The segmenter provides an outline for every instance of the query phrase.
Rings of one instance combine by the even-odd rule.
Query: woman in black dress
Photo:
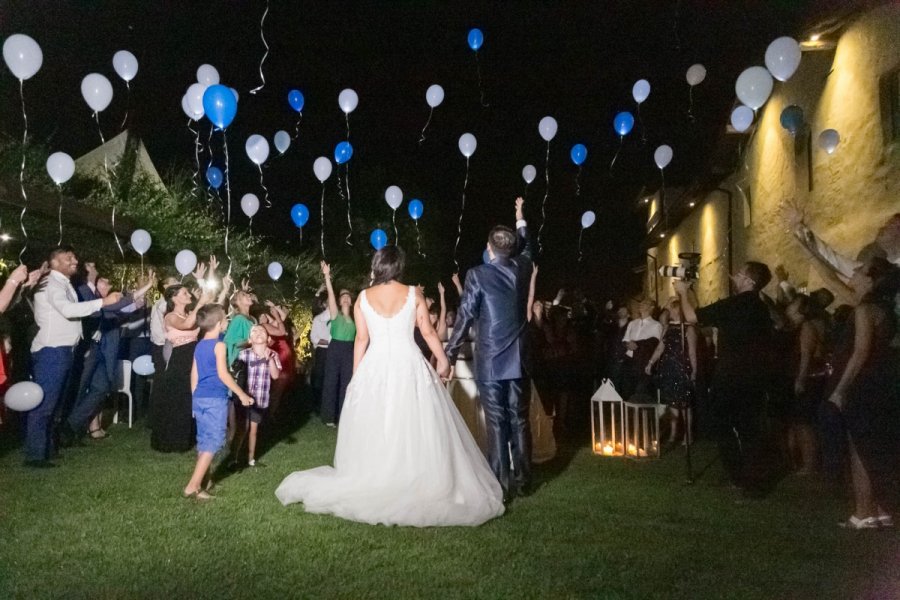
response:
[[[848,435],[852,484],[855,507],[854,514],[842,525],[856,530],[893,526],[892,511],[896,511],[898,464],[900,453],[900,409],[896,389],[897,363],[895,354],[890,344],[897,326],[894,310],[895,297],[900,287],[900,270],[883,258],[873,258],[853,272],[849,285],[859,301],[844,339],[839,342],[836,358],[836,383],[828,401],[841,410]]]

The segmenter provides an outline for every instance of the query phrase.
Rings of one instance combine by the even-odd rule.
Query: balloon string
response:
[[[230,171],[229,160],[229,155],[226,130],[222,129],[225,158],[225,180],[227,204],[226,219],[225,242],[225,252],[229,262],[229,266],[227,274],[230,276],[232,269],[232,258],[229,252],[229,237],[230,231],[231,209]],[[211,154],[210,161],[212,157],[212,152]]]
[[[424,142],[426,138],[425,133],[426,130],[429,125],[433,115],[433,107],[431,107],[428,118],[425,125],[422,130],[420,139],[418,144],[420,145]]]
[[[345,239],[346,245],[353,247],[352,239],[353,229],[352,230],[351,211],[351,198],[349,184],[349,161],[345,165],[345,180],[347,196],[346,195],[347,213],[348,233]]]
[[[325,191],[325,185],[323,181],[322,186],[322,191],[320,203],[320,247],[322,255],[323,260],[325,260],[324,237],[324,213]]]
[[[527,196],[529,188],[529,183],[527,182],[525,182],[525,184],[523,192],[523,200],[526,200],[527,202]]]
[[[265,79],[263,71],[263,65],[269,53],[269,47],[264,34],[264,22],[269,11],[269,3],[268,0],[266,2],[266,7],[260,22],[260,36],[265,48],[264,54],[260,62],[259,71],[261,80],[261,84],[256,88],[252,89],[249,93],[254,95],[265,86]]]
[[[345,112],[346,130],[347,141],[349,142],[350,138],[349,113]]]
[[[264,183],[262,168],[262,166],[258,164],[258,168],[260,177],[260,186],[263,188],[265,196],[265,203],[267,208],[271,208],[272,206],[271,202],[269,198],[269,193],[267,188]]]
[[[396,222],[396,209],[393,209],[392,215],[392,219],[393,227],[395,235],[395,245],[399,247],[399,239],[397,227]]]
[[[582,240],[584,229],[582,226],[579,235],[578,247],[579,253],[579,259],[578,257],[579,262],[583,261]]]
[[[623,146],[624,136],[620,136],[620,144],[614,157],[610,164],[609,171],[612,176],[613,168],[614,166]]]
[[[192,119],[188,118],[187,127],[192,134],[194,134],[195,170],[192,174],[192,183],[191,196],[196,199],[200,188],[199,171],[200,167],[199,162],[199,152],[200,148],[199,135],[199,130],[194,130],[191,126]],[[209,199],[207,196],[207,202],[209,205]]]
[[[476,67],[480,97],[480,103],[482,107],[489,107],[489,104],[485,102],[484,95],[484,90],[481,71],[479,55],[478,51],[475,51],[475,57]]]
[[[664,226],[667,231],[668,229],[668,213],[665,190],[665,185],[664,170],[660,168],[661,176],[661,202],[663,211],[664,221]]]
[[[545,224],[546,216],[545,206],[549,195],[550,184],[549,179],[549,166],[550,146],[550,142],[547,140],[547,146],[545,164],[545,179],[546,185],[545,194],[541,204],[541,223],[539,228],[538,237],[539,253],[543,254],[542,236],[542,232]]]
[[[252,221],[253,217],[251,216],[249,219],[249,234],[252,238]]]
[[[300,258],[299,253],[295,264],[294,275],[294,292],[292,300],[295,305],[299,298],[300,278],[299,274],[300,266]],[[302,244],[302,228],[300,228],[300,234],[301,246]]]
[[[464,214],[466,194],[469,174],[469,157],[466,157],[466,171],[463,189],[462,193],[460,214],[458,222],[458,233],[454,248],[454,263],[456,267],[456,272],[459,273],[459,265],[457,257],[457,252],[461,236],[461,228]]]
[[[300,116],[297,121],[294,128],[294,136],[292,137],[292,141],[295,141],[299,135],[299,127],[302,120],[302,112],[301,112],[297,114],[301,115]]]
[[[646,143],[647,140],[640,107],[641,107],[641,103],[637,103],[637,112],[640,126],[641,130],[642,142]]]
[[[130,107],[130,82],[126,81],[127,96],[126,97],[126,109],[124,118],[120,127],[121,130],[124,131],[127,120],[128,120]]]
[[[579,165],[578,166],[576,177],[576,197],[580,197],[580,180],[582,172],[582,167],[583,166]]]
[[[24,80],[20,79],[20,94],[24,127],[22,146],[22,157],[20,169],[20,188],[23,199],[23,208],[20,217],[20,225],[24,239],[22,248],[19,254],[19,258],[20,264],[27,248],[28,242],[28,235],[24,223],[24,219],[27,209],[28,200],[24,184],[24,174],[26,163],[27,135],[28,130],[27,117],[25,106],[23,87]]]
[[[415,219],[414,222],[416,230],[417,252],[422,258],[426,258],[426,255],[422,252],[421,247],[420,234],[418,226],[418,219]]]
[[[688,117],[692,120],[694,120],[694,116],[692,112],[693,106],[693,85],[689,86],[689,104]]]
[[[59,240],[57,246],[62,246],[63,229],[62,224],[63,198],[61,186],[58,183],[57,187],[59,199],[58,214]]]
[[[112,185],[110,168],[108,162],[108,151],[104,147],[104,165],[105,177],[112,203],[111,220],[111,225],[114,238],[122,259],[123,265],[123,270],[121,280],[121,288],[124,289],[125,267],[125,257],[124,250],[118,237],[116,229],[116,213],[118,202]],[[101,140],[101,144],[105,146],[105,139],[102,132],[102,128],[99,119],[99,111],[94,111],[93,115],[98,129],[98,133]]]

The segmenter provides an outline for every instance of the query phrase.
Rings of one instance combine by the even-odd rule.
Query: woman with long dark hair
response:
[[[378,251],[372,261],[372,285],[361,293],[354,308],[356,335],[353,353],[353,378],[348,389],[335,450],[334,467],[322,467],[290,474],[275,492],[283,504],[303,502],[308,512],[328,513],[352,520],[376,524],[421,526],[478,525],[503,513],[502,490],[441,381],[450,376],[450,364],[431,322],[424,296],[413,287],[399,283],[405,261],[403,251],[392,245]],[[414,342],[413,331],[417,326],[439,364],[436,373]]]

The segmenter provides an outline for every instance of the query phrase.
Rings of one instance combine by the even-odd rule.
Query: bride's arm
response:
[[[354,352],[353,373],[355,374],[357,368],[366,352],[369,341],[369,334],[363,312],[360,304],[362,295],[357,298],[354,308],[354,320],[356,327],[356,335],[354,345]]]
[[[443,378],[448,378],[450,374],[450,365],[441,343],[438,335],[431,323],[428,309],[424,297],[420,291],[416,289],[416,324],[419,329],[422,336],[437,361],[436,371]]]

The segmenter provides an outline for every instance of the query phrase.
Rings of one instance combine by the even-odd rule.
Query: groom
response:
[[[498,225],[491,230],[487,244],[489,263],[477,266],[468,271],[452,336],[445,350],[451,366],[455,363],[462,343],[473,323],[477,332],[474,351],[475,379],[485,416],[488,439],[488,460],[503,489],[505,500],[530,493],[530,466],[531,440],[529,427],[528,400],[523,393],[523,381],[525,377],[526,327],[526,308],[530,279],[533,268],[530,245],[522,209],[524,199],[516,198],[516,226],[518,235],[509,227]],[[516,253],[521,243],[523,251]],[[510,474],[510,456],[513,460]]]

